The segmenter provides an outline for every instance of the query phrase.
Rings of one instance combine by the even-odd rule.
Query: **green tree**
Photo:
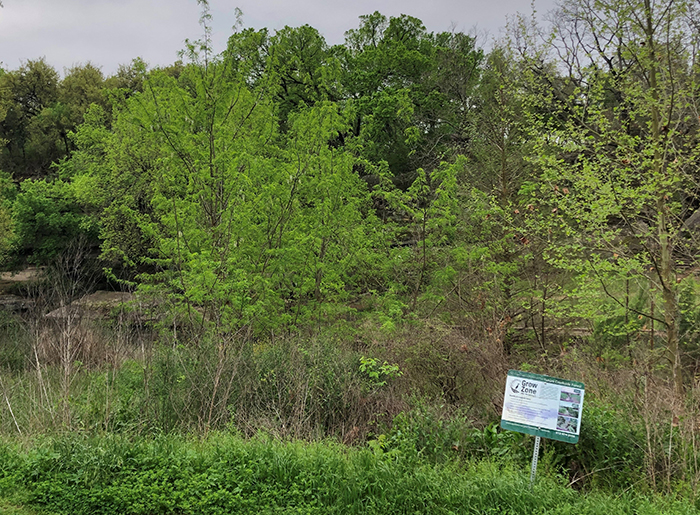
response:
[[[102,231],[104,258],[118,260],[133,268],[141,285],[159,288],[186,311],[191,318],[220,332],[244,328],[266,330],[305,323],[332,310],[331,301],[346,296],[362,267],[357,263],[370,241],[365,226],[373,221],[364,184],[352,171],[353,158],[343,150],[329,145],[348,125],[347,115],[337,104],[317,101],[315,107],[300,106],[288,115],[286,134],[279,133],[273,100],[275,75],[251,85],[240,55],[212,55],[205,17],[205,39],[189,44],[184,56],[189,60],[176,78],[163,71],[152,72],[144,82],[143,92],[135,92],[123,103],[108,132],[99,109],[88,111],[85,124],[76,132],[77,151],[61,169],[75,184],[96,184],[103,201]]]
[[[103,79],[101,71],[91,64],[70,68],[62,82],[55,70],[43,60],[29,61],[17,70],[0,75],[0,113],[0,137],[4,142],[4,148],[0,156],[0,165],[18,180],[30,177],[48,176],[51,165],[69,154],[74,149],[69,135],[83,120],[83,115],[92,103],[106,104],[103,92]]]
[[[15,195],[15,187],[9,175],[0,172],[0,263],[4,260],[12,249],[14,238],[14,222],[12,218],[12,201]]]
[[[305,106],[313,106],[318,102],[340,100],[339,84],[339,68],[323,38],[317,30],[307,25],[295,28],[286,27],[278,31],[270,39],[268,49],[269,56],[268,73],[273,73],[276,86],[276,96],[278,100],[279,114],[283,130],[286,126],[289,113]]]
[[[42,59],[34,61],[28,61],[17,70],[4,73],[0,78],[0,102],[4,107],[5,115],[0,125],[0,136],[5,143],[0,159],[0,167],[18,178],[45,174],[51,162],[63,155],[57,141],[43,134],[43,124],[36,119],[45,108],[53,106],[57,100],[59,79],[58,73]]]
[[[550,248],[550,259],[556,266],[579,272],[582,285],[596,283],[629,316],[632,309],[620,284],[631,283],[636,291],[649,291],[649,283],[661,296],[659,313],[635,310],[634,314],[663,325],[676,398],[681,399],[684,389],[679,296],[684,267],[695,263],[696,236],[687,224],[696,208],[697,131],[699,122],[694,109],[697,89],[694,47],[687,42],[694,35],[686,23],[689,6],[685,2],[613,1],[592,3],[573,1],[562,2],[557,18],[559,39],[554,41],[567,75],[559,79],[540,59],[529,56],[528,71],[532,84],[548,84],[547,88],[532,96],[531,121],[537,143],[532,162],[542,170],[542,178],[537,187],[529,188],[529,202],[549,205],[552,226],[560,237]]]
[[[376,12],[361,18],[360,27],[347,32],[345,50],[337,52],[343,68],[342,79],[346,95],[356,112],[353,128],[354,144],[357,152],[372,163],[386,162],[398,185],[406,189],[416,177],[418,168],[434,169],[443,161],[450,161],[467,147],[474,95],[483,54],[475,45],[474,39],[462,33],[428,33],[421,21],[406,15],[388,18]]]
[[[137,92],[143,91],[143,83],[147,73],[147,64],[140,58],[136,58],[128,65],[120,64],[116,73],[105,80],[104,86],[106,90],[119,90],[127,97]]]
[[[83,122],[83,118],[88,108],[93,104],[105,106],[104,87],[104,76],[99,68],[88,62],[87,64],[70,68],[59,85],[58,98],[59,102],[69,107],[70,111],[70,122],[74,127]]]
[[[13,204],[12,210],[15,227],[15,234],[17,250],[27,256],[30,262],[46,264],[55,258],[81,235],[88,236],[90,243],[94,243],[97,236],[96,220],[84,212],[76,196],[73,184],[60,180],[38,180],[28,179],[22,182]]]
[[[469,142],[465,152],[470,162],[467,179],[468,183],[497,198],[502,207],[508,208],[517,203],[517,195],[524,181],[532,178],[533,171],[524,158],[530,151],[528,124],[525,114],[525,99],[520,90],[516,57],[509,52],[507,48],[495,48],[487,56],[479,84],[472,100],[477,107],[468,121],[469,125],[467,130]]]

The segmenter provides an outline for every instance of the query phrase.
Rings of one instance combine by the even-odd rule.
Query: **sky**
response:
[[[143,58],[150,66],[167,65],[174,62],[186,39],[197,40],[203,32],[198,24],[201,10],[196,0],[2,0],[0,11],[0,62],[6,70],[18,69],[25,60],[43,58],[63,75],[66,69],[88,62],[100,67],[106,76],[115,73],[120,64],[127,64],[137,57]],[[236,21],[236,7],[243,11],[243,27],[266,28],[272,31],[288,26],[308,24],[319,30],[330,45],[344,42],[344,32],[359,25],[358,16],[378,11],[387,16],[410,15],[421,19],[429,31],[454,30],[481,34],[481,46],[488,47],[491,40],[501,34],[509,16],[518,12],[531,14],[531,0],[218,0],[209,0],[215,50],[222,51]],[[556,0],[535,0],[536,9],[540,16],[552,9]]]

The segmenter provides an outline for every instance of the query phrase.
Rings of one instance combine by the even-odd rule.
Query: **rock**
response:
[[[46,318],[60,319],[76,314],[83,318],[92,319],[104,319],[109,318],[114,309],[120,308],[133,299],[133,294],[126,292],[117,292],[103,291],[99,290],[80,299],[46,314]]]

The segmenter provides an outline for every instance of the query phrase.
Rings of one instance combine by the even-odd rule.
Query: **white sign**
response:
[[[508,374],[505,391],[501,424],[502,428],[572,443],[578,442],[581,424],[581,416],[585,391],[583,383],[512,370]]]

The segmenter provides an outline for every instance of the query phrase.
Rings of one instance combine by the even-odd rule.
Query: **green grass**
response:
[[[168,436],[147,439],[109,435],[98,437],[68,436],[38,441],[30,445],[0,444],[0,498],[5,497],[2,513],[29,515],[28,507],[38,512],[75,515],[232,514],[509,514],[513,515],[552,514],[696,514],[696,507],[688,500],[645,496],[631,492],[618,496],[595,491],[585,495],[569,489],[561,478],[543,475],[531,492],[526,469],[509,463],[485,460],[459,464],[452,462],[437,465],[428,463],[417,453],[347,448],[335,443],[283,443],[262,437],[249,440],[220,432],[202,440]]]
[[[5,500],[0,498],[0,512],[4,515],[35,515],[36,511],[32,511],[27,508],[16,506]]]

